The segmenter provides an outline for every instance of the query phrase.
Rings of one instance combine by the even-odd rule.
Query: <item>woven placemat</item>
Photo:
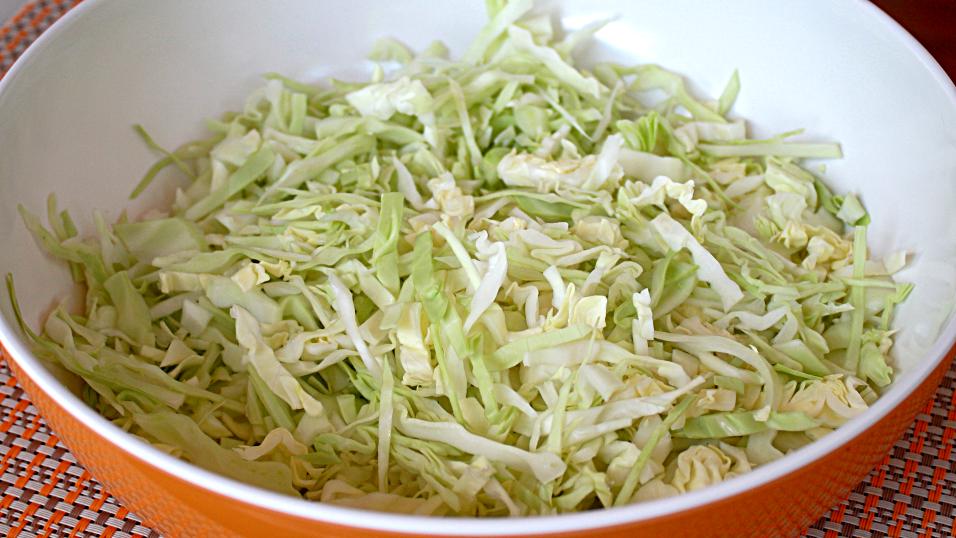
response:
[[[143,525],[78,464],[70,452],[47,427],[4,363],[0,361],[0,531],[7,536],[69,536],[160,537],[157,532]],[[927,403],[915,421],[878,466],[849,496],[805,532],[806,536],[817,538],[894,536],[899,537],[954,537],[954,513],[956,509],[956,453],[952,450],[956,436],[956,366],[955,362],[931,401]],[[28,3],[9,21],[0,28],[0,74],[4,73],[33,40],[80,0],[41,0]]]

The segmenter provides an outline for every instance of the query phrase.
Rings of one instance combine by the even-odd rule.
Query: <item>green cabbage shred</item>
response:
[[[86,296],[79,309],[55,308],[37,335],[20,320],[38,355],[86,380],[85,401],[118,426],[175,456],[238,480],[287,494],[339,505],[414,514],[485,516],[549,514],[628,504],[698,489],[735,476],[808,444],[864,411],[893,379],[891,315],[913,287],[893,279],[906,255],[872,258],[865,245],[869,216],[856,196],[834,194],[799,159],[841,157],[839,144],[792,141],[793,132],[762,140],[748,139],[745,121],[728,115],[741,87],[736,71],[717,102],[692,96],[681,76],[656,65],[577,67],[572,50],[607,20],[558,40],[548,18],[531,14],[532,0],[488,0],[491,20],[457,62],[439,42],[419,54],[392,38],[373,48],[374,81],[309,85],[272,73],[241,109],[209,122],[211,137],[165,151],[138,125],[136,130],[161,157],[134,189],[135,198],[165,166],[175,165],[188,181],[171,204],[139,220],[95,218],[97,234],[85,239],[51,196],[46,224],[21,206],[24,222],[44,250],[67,263]]]

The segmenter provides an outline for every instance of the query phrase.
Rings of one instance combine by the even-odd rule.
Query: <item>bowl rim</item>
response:
[[[954,347],[956,340],[956,313],[952,313],[923,359],[865,412],[824,437],[780,459],[718,484],[674,497],[619,507],[567,514],[508,518],[452,518],[407,515],[363,510],[290,497],[231,479],[171,456],[127,433],[94,411],[71,392],[46,369],[24,341],[18,328],[4,317],[0,317],[0,344],[36,386],[73,417],[95,433],[146,465],[238,503],[248,504],[260,509],[319,522],[349,527],[423,535],[509,535],[583,531],[641,522],[675,515],[734,497],[778,480],[840,449],[884,418],[924,382]],[[865,0],[834,5],[868,18],[890,36],[918,62],[947,95],[951,106],[956,110],[956,87],[938,63],[916,39],[877,6]],[[17,60],[0,81],[0,97],[16,84],[20,72],[26,70],[50,43],[78,20],[94,12],[109,0],[86,0],[70,10],[37,38]]]

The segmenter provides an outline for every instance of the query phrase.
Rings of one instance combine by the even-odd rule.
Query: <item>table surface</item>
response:
[[[160,536],[123,507],[77,463],[70,452],[47,427],[3,362],[0,360],[0,532],[8,536]],[[877,468],[844,500],[803,533],[807,536],[818,538],[889,536],[906,537],[956,537],[956,454],[953,449],[956,442],[956,367],[954,363],[932,400],[928,402],[904,436],[896,443]],[[893,16],[930,50],[951,76],[956,76],[956,0],[875,0],[876,4]],[[38,34],[80,0],[0,0],[0,21],[9,21],[0,28],[0,77]]]
[[[25,0],[0,0],[0,21],[6,21],[13,17],[22,6],[27,3]]]

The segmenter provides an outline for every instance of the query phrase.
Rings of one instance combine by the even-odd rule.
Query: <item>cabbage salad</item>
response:
[[[138,195],[161,169],[174,165],[188,181],[170,206],[135,219],[95,214],[95,237],[80,237],[71,217],[50,199],[47,225],[21,207],[24,222],[47,252],[67,262],[74,281],[86,291],[82,309],[55,308],[37,335],[24,325],[42,359],[83,379],[83,399],[113,423],[166,452],[237,480],[286,494],[346,506],[411,514],[489,516],[550,514],[624,505],[696,490],[751,470],[816,440],[867,409],[891,381],[892,312],[912,288],[891,276],[905,265],[905,253],[872,260],[866,246],[868,215],[855,195],[837,196],[800,160],[841,157],[838,144],[792,141],[793,132],[767,139],[749,139],[745,122],[728,115],[740,87],[736,73],[715,102],[693,96],[681,76],[655,65],[577,67],[571,55],[603,22],[563,35],[526,0],[488,0],[490,20],[457,61],[439,41],[416,53],[392,38],[378,42],[369,56],[375,66],[370,82],[329,81],[314,87],[271,73],[240,110],[208,122],[210,137],[166,152],[138,127],[147,144],[162,156],[132,193]]]

